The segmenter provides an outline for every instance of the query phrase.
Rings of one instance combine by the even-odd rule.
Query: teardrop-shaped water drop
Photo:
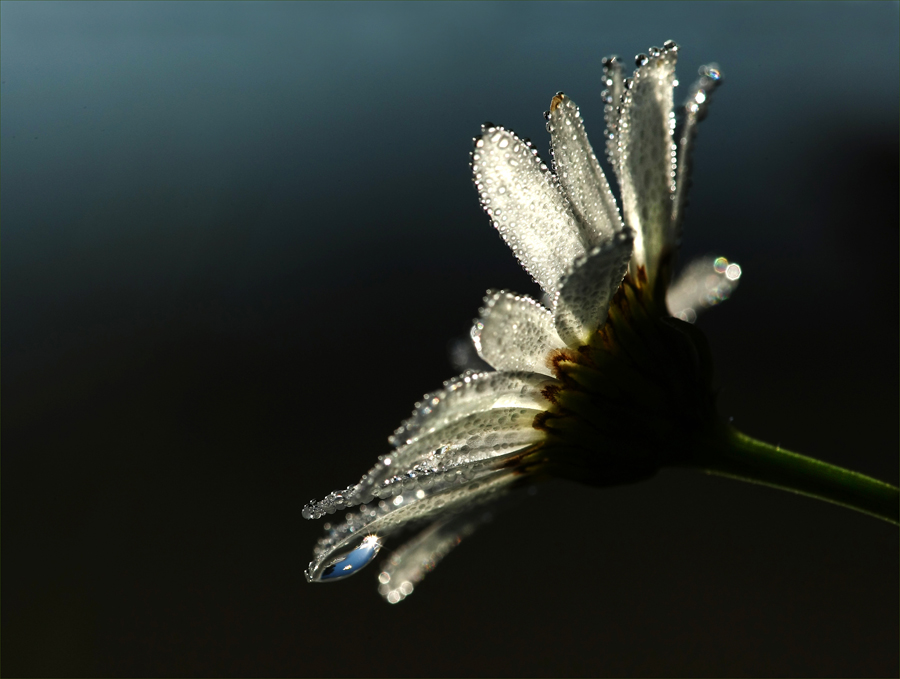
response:
[[[309,580],[316,582],[327,582],[342,579],[354,574],[370,563],[378,553],[381,547],[380,539],[374,535],[361,536],[361,542],[320,565],[313,573],[307,573]]]

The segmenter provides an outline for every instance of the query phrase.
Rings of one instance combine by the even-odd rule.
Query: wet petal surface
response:
[[[624,94],[624,79],[621,62],[617,56],[611,56],[603,58],[603,75],[605,88],[602,93],[604,104],[604,116],[606,124],[605,137],[607,157],[614,168],[617,166],[619,154],[618,135],[618,121],[621,109],[622,98]]]
[[[591,336],[606,322],[610,302],[625,275],[632,254],[633,240],[632,231],[617,233],[614,239],[594,249],[588,256],[574,264],[568,276],[564,278],[561,286],[555,314],[555,324],[559,335],[569,345],[587,344]]]
[[[556,178],[542,162],[532,146],[504,128],[491,126],[485,128],[481,137],[476,140],[472,158],[473,178],[483,206],[495,226],[523,266],[546,292],[555,292],[559,279],[575,258],[586,253],[579,226]]]
[[[625,91],[617,124],[617,160],[615,168],[621,189],[624,222],[635,231],[635,264],[647,266],[648,276],[653,279],[660,254],[673,240],[671,225],[675,170],[673,93],[677,47],[671,42],[663,49],[650,49],[650,55],[639,55],[637,59],[638,67]]]
[[[380,456],[374,467],[356,484],[344,490],[331,493],[322,500],[309,503],[303,510],[304,518],[315,519],[342,509],[369,502],[374,498],[387,498],[411,491],[427,490],[454,477],[460,482],[468,480],[464,475],[466,465],[503,456],[529,447],[543,438],[544,433],[533,427],[534,419],[542,410],[521,408],[495,408],[487,411],[472,413],[420,437],[388,454]],[[447,475],[459,468],[463,476],[453,477]]]
[[[674,239],[676,243],[680,241],[681,224],[690,186],[690,176],[694,141],[697,133],[697,125],[706,116],[713,92],[721,83],[721,73],[715,64],[702,66],[699,70],[700,77],[691,87],[683,107],[684,113],[683,121],[678,136],[677,168],[676,185],[672,218]]]
[[[314,582],[336,580],[356,572],[372,561],[377,552],[371,544],[378,541],[412,522],[426,519],[441,514],[451,515],[463,508],[470,509],[474,506],[494,499],[509,490],[519,476],[514,468],[496,469],[478,462],[467,471],[471,480],[465,483],[440,486],[428,491],[421,489],[406,496],[402,495],[376,504],[361,506],[357,512],[348,512],[343,522],[335,526],[328,526],[326,534],[315,547],[313,560],[306,571],[307,581]],[[349,561],[354,567],[347,571],[340,570]]]
[[[479,355],[496,370],[527,371],[548,375],[552,373],[547,361],[548,355],[551,350],[565,347],[565,343],[559,336],[555,327],[552,313],[531,298],[503,291],[488,294],[484,301],[480,319],[476,321],[472,329],[472,338]]]
[[[615,233],[622,231],[624,226],[608,182],[588,139],[578,106],[561,92],[553,98],[548,116],[548,128],[550,132],[555,171],[563,188],[582,227],[582,235],[588,248],[593,248],[610,241]]]
[[[543,388],[558,381],[531,372],[519,371],[496,372],[467,373],[445,382],[443,389],[424,395],[421,401],[416,404],[412,416],[399,427],[389,439],[395,447],[404,445],[473,413],[501,407],[518,407],[544,410],[550,405],[541,393]]]
[[[542,410],[537,408],[500,407],[471,413],[413,438],[411,442],[398,448],[391,454],[383,456],[362,482],[356,494],[366,502],[371,494],[383,497],[394,493],[394,483],[407,484],[418,477],[451,470],[462,465],[503,455],[526,447],[542,438],[544,434],[533,427],[534,418]]]

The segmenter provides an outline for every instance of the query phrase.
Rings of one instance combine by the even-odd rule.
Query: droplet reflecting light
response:
[[[370,563],[379,552],[381,546],[378,536],[370,535],[365,537],[356,548],[330,561],[314,579],[320,581],[328,581],[342,579],[354,574]]]

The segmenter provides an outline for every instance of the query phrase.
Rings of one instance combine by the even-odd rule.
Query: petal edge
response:
[[[541,161],[532,145],[502,127],[489,126],[476,141],[472,156],[473,178],[484,209],[491,218],[493,224],[523,266],[545,291],[553,293],[560,277],[575,258],[585,253],[585,248],[577,221],[555,176]]]
[[[610,302],[626,273],[632,253],[633,243],[633,233],[629,230],[617,234],[612,241],[594,248],[586,257],[575,263],[561,283],[554,319],[558,335],[571,346],[587,344],[591,336],[606,322]]]

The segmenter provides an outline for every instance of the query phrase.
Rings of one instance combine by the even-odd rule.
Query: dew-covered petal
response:
[[[606,127],[605,136],[607,157],[615,169],[619,157],[618,137],[618,121],[621,109],[622,99],[625,89],[621,62],[617,56],[611,56],[603,58],[603,76],[605,88],[601,94],[605,103],[604,112]]]
[[[742,273],[741,267],[723,257],[706,256],[694,260],[688,264],[667,292],[666,303],[671,315],[685,321],[693,323],[699,313],[726,300],[736,288]]]
[[[494,458],[523,449],[542,439],[545,433],[533,427],[534,419],[545,407],[533,405],[529,407],[495,407],[470,413],[461,417],[436,418],[440,425],[436,427],[426,426],[430,431],[420,433],[388,455],[383,456],[363,481],[362,488],[371,488],[373,494],[383,497],[396,493],[397,484],[407,483],[419,477],[443,472],[474,462]],[[362,501],[367,501],[365,490],[361,492]]]
[[[391,554],[378,577],[379,583],[378,591],[390,604],[398,603],[411,594],[414,589],[437,564],[464,539],[470,535],[491,516],[480,507],[475,510],[437,521]]]
[[[587,344],[591,336],[606,322],[610,301],[618,288],[627,270],[633,247],[633,233],[629,230],[617,233],[611,241],[597,247],[584,258],[576,262],[561,284],[555,315],[555,324],[559,335],[569,346]]]
[[[465,373],[446,382],[442,389],[425,395],[415,406],[412,416],[401,424],[388,441],[396,447],[408,444],[424,435],[432,433],[464,417],[474,413],[502,407],[517,407],[544,410],[550,405],[541,392],[548,385],[559,383],[554,379],[526,371],[504,371],[496,372]]]
[[[617,136],[618,156],[615,168],[621,189],[624,222],[636,232],[634,261],[637,266],[645,265],[650,279],[654,278],[660,255],[674,241],[671,226],[675,168],[673,93],[677,47],[672,43],[667,43],[663,50],[651,48],[650,55],[639,55],[637,59],[638,67],[626,88],[618,121]]]
[[[484,305],[480,311],[480,317],[474,324],[471,331],[473,342],[478,353],[485,361],[497,370],[528,371],[552,375],[547,359],[551,351],[565,347],[555,328],[552,313],[531,298],[504,291],[489,292],[484,301]]]
[[[553,99],[547,116],[555,171],[583,230],[582,235],[588,248],[592,248],[610,241],[615,233],[621,232],[624,226],[608,182],[588,139],[578,105],[560,92]]]
[[[585,252],[578,224],[556,178],[541,161],[532,145],[502,127],[486,126],[480,138],[476,139],[472,159],[473,178],[483,207],[502,236],[523,266],[545,291],[554,291],[560,278],[574,259]]]
[[[313,560],[306,571],[307,581],[316,582],[336,580],[353,574],[369,563],[377,553],[376,542],[379,548],[381,539],[412,522],[434,517],[444,514],[451,516],[463,508],[470,509],[474,506],[495,499],[509,489],[520,475],[514,467],[496,469],[482,462],[468,467],[467,482],[439,484],[428,490],[420,488],[410,493],[396,496],[389,500],[360,506],[358,512],[347,512],[343,522],[335,526],[326,525],[326,533],[315,547]],[[352,565],[351,569],[343,571],[343,564]]]
[[[684,116],[678,135],[677,168],[676,183],[672,220],[674,237],[676,242],[680,241],[681,227],[690,181],[691,165],[694,141],[697,131],[697,124],[706,117],[712,93],[721,83],[721,73],[715,64],[702,66],[699,70],[700,78],[692,85],[684,104]]]
[[[522,450],[543,439],[545,433],[533,427],[534,418],[542,411],[537,409],[503,407],[469,414],[427,434],[418,437],[389,454],[380,456],[374,467],[356,484],[342,491],[334,491],[321,500],[309,503],[302,509],[302,517],[309,519],[316,519],[342,509],[369,502],[374,498],[384,498],[397,495],[410,489],[427,488],[437,482],[443,482],[438,476],[473,463],[500,457]]]

